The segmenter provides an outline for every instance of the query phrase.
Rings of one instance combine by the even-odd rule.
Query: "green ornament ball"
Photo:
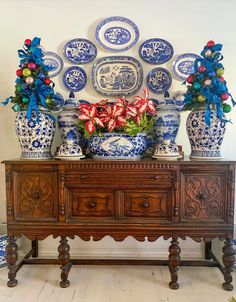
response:
[[[24,104],[28,103],[29,99],[27,97],[23,97],[23,100],[22,98],[23,103],[26,103]]]
[[[17,92],[21,92],[22,88],[19,84],[16,88]]]
[[[193,84],[193,88],[197,90],[201,88],[201,87],[200,83],[196,82]]]
[[[229,113],[231,110],[231,106],[228,104],[223,104],[223,112],[225,113]]]

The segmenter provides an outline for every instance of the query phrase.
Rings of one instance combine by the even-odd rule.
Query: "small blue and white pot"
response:
[[[5,260],[6,254],[6,249],[8,238],[7,234],[6,233],[6,225],[2,224],[0,224],[0,269],[1,269],[7,266],[6,259]]]
[[[52,158],[51,149],[52,142],[54,137],[56,126],[55,118],[49,113],[45,111],[39,111],[38,113],[32,112],[32,116],[30,120],[26,117],[26,111],[22,111],[17,113],[15,121],[15,125],[16,131],[21,148],[21,159],[48,159]]]
[[[210,114],[210,126],[206,125],[205,118],[206,110],[202,109],[193,111],[189,115],[187,119],[186,126],[189,139],[191,147],[191,153],[190,157],[194,159],[217,159],[221,158],[220,149],[224,136],[226,123],[218,118],[215,110],[212,110]]]
[[[135,160],[140,159],[147,148],[146,133],[140,133],[135,136],[131,136],[127,134],[123,133],[105,133],[100,136],[96,135],[92,136],[89,140],[88,147],[91,153],[93,158],[98,159],[105,159],[118,160],[122,159],[129,160]]]

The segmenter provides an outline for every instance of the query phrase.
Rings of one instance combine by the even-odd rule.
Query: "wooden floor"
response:
[[[18,273],[19,285],[13,289],[6,286],[7,278],[7,270],[5,269],[0,271],[0,302],[32,302],[36,301],[49,302],[136,302],[228,302],[229,297],[236,296],[236,272],[233,273],[235,290],[232,292],[228,292],[222,289],[223,276],[217,268],[210,268],[180,267],[179,274],[180,288],[177,290],[171,290],[168,286],[170,275],[167,267],[157,266],[100,266],[73,266],[68,278],[71,282],[70,288],[64,289],[59,287],[60,273],[59,266],[53,265],[24,265]]]

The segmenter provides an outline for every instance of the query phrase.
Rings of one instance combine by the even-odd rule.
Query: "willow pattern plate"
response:
[[[192,53],[184,53],[186,54],[179,55],[176,59],[173,64],[173,71],[177,78],[181,79],[182,80],[186,80],[190,74],[194,73],[194,63],[197,58],[200,58],[200,56],[196,54]]]
[[[50,67],[49,75],[50,77],[54,77],[58,75],[61,71],[63,67],[63,62],[60,56],[57,54],[53,52],[44,52],[43,60],[45,65]]]
[[[153,92],[158,94],[162,94],[170,88],[172,82],[172,78],[168,70],[164,68],[158,67],[153,69],[149,72],[149,73],[147,77],[147,85],[149,89]]]

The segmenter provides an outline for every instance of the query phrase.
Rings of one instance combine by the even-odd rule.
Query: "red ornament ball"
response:
[[[52,82],[51,81],[49,78],[45,78],[44,81],[45,84],[48,85]]]
[[[26,39],[24,42],[24,43],[26,46],[30,46],[32,41],[30,39]]]
[[[202,65],[203,66],[199,66],[198,68],[198,72],[203,73],[206,71],[206,67]]]
[[[220,97],[222,101],[226,101],[229,97],[229,95],[226,91],[225,93],[223,93]]]
[[[215,44],[215,42],[211,40],[207,42],[207,47],[213,47]]]
[[[191,84],[193,81],[193,76],[191,74],[187,79],[187,81],[186,79],[187,83]]]
[[[19,77],[23,76],[22,75],[22,71],[23,70],[20,69],[16,70],[16,75]]]
[[[224,77],[220,77],[219,79],[223,84],[225,81]]]

